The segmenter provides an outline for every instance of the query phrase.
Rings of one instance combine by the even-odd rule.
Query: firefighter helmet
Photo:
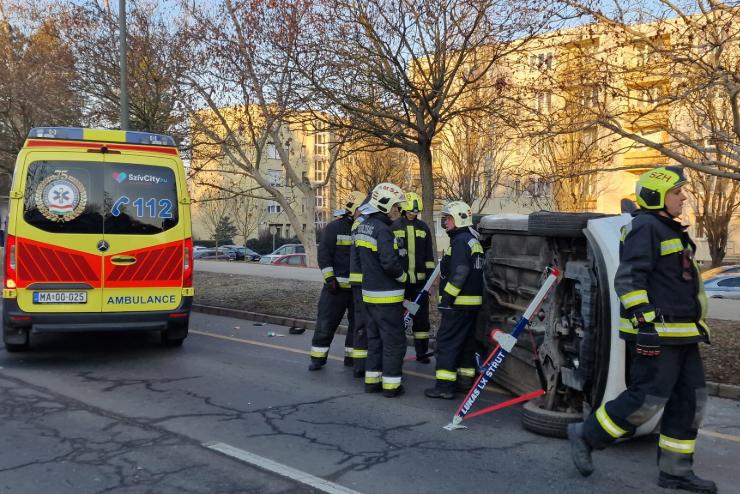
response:
[[[683,172],[683,168],[676,166],[668,166],[664,167],[659,167],[646,172],[641,175],[636,185],[636,199],[639,206],[644,209],[651,210],[662,210],[665,206],[665,194],[670,190],[685,184],[687,180]]]
[[[471,209],[469,205],[462,201],[453,201],[446,204],[441,211],[442,215],[446,215],[450,216],[454,219],[456,228],[469,227],[473,225],[473,217]]]
[[[403,203],[406,200],[402,189],[393,183],[385,182],[379,184],[373,189],[369,203],[370,206],[387,215],[395,204]]]
[[[417,193],[413,192],[408,192],[405,194],[406,200],[402,209],[407,212],[418,213],[423,212],[423,204],[422,199]]]
[[[344,207],[347,212],[351,214],[354,214],[356,210],[361,204],[365,198],[365,194],[359,191],[353,191],[349,193],[349,194],[345,202]]]

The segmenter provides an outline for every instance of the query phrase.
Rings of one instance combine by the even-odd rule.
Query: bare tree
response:
[[[221,191],[214,189],[209,189],[198,199],[194,201],[197,213],[203,221],[208,231],[210,237],[217,240],[216,248],[218,246],[218,241],[216,237],[217,230],[223,219],[229,215],[229,204],[226,194]]]
[[[74,58],[70,47],[59,40],[58,31],[60,27],[58,19],[48,15],[39,15],[15,4],[0,0],[0,101],[0,171],[13,172],[16,156],[23,145],[30,129],[37,126],[72,126],[80,124],[82,101],[75,89],[74,84],[77,74],[71,69]]]
[[[432,143],[439,132],[454,117],[480,108],[467,106],[465,97],[474,87],[489,86],[492,96],[506,84],[505,77],[495,69],[499,62],[526,45],[535,34],[550,25],[546,2],[524,0],[514,3],[501,0],[322,0],[306,9],[306,23],[316,27],[300,38],[299,51],[293,51],[297,69],[306,80],[319,108],[338,118],[326,121],[335,126],[353,129],[380,142],[387,148],[397,148],[412,154],[418,160],[424,202],[431,206],[434,202]],[[433,229],[432,207],[427,207],[422,215]],[[495,107],[490,100],[485,107]]]
[[[351,150],[349,154],[342,158],[342,165],[338,172],[338,197],[346,196],[350,191],[357,190],[363,192],[370,193],[377,184],[384,182],[391,182],[408,189],[412,184],[410,177],[410,165],[408,161],[408,156],[405,152],[398,150],[388,150],[368,151],[361,148]]]
[[[239,235],[243,237],[245,246],[248,239],[254,237],[258,232],[259,226],[264,220],[266,216],[266,211],[264,207],[260,207],[263,203],[256,198],[239,194],[228,200],[229,213],[237,230]]]
[[[436,189],[435,197],[439,199],[452,200],[463,200],[477,211],[483,211],[504,176],[511,171],[509,139],[509,129],[504,123],[487,112],[478,112],[458,116],[441,132],[436,149],[434,179]]]
[[[127,4],[128,88],[131,129],[172,134],[179,140],[183,139],[186,116],[180,103],[183,98],[179,82],[190,63],[187,51],[183,49],[187,44],[186,18],[176,14],[174,1],[129,0]],[[120,74],[119,67],[118,12],[111,8],[118,3],[107,0],[85,0],[62,7],[60,17],[64,19],[63,39],[72,46],[75,54],[76,87],[87,98],[86,118],[93,124],[113,127],[118,126]]]
[[[612,53],[623,52],[622,56],[605,56],[592,52],[600,63],[592,65],[594,77],[614,104],[597,106],[590,116],[594,122],[618,135],[654,150],[676,163],[706,174],[740,180],[740,38],[740,8],[715,0],[693,0],[677,3],[670,0],[638,0],[625,9],[619,0],[562,0],[599,23],[590,28],[595,35],[607,33],[613,40]],[[685,119],[707,121],[706,108],[695,103],[702,100],[711,100],[714,108],[721,108],[726,116],[721,125],[684,126]],[[656,139],[652,135],[663,135],[665,139]],[[657,128],[661,133],[646,133]]]
[[[223,161],[235,167],[255,183],[254,190],[244,195],[274,200],[280,205],[299,239],[304,244],[310,266],[316,266],[316,191],[328,183],[341,149],[341,141],[314,118],[306,119],[303,109],[306,95],[295,86],[292,56],[289,47],[293,46],[302,25],[300,21],[305,9],[303,2],[275,1],[235,2],[231,0],[223,0],[214,4],[195,6],[183,1],[180,7],[187,11],[190,19],[191,44],[187,47],[194,67],[183,79],[185,88],[192,94],[185,102],[190,111],[191,141],[194,151],[193,167],[195,171],[219,170]],[[311,178],[309,171],[316,164],[308,162],[316,153],[308,153],[300,140],[307,135],[324,140],[327,148],[319,161],[325,166],[323,179]],[[264,166],[268,158],[278,161],[283,171],[282,185],[274,183]],[[298,192],[300,209],[293,200],[294,192]]]

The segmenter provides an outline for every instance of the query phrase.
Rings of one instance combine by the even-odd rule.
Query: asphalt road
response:
[[[194,313],[191,323],[191,335],[181,349],[161,349],[153,335],[86,335],[34,337],[32,353],[23,354],[0,353],[0,384],[3,399],[0,408],[0,492],[25,493],[272,492],[455,493],[490,492],[584,493],[667,492],[656,487],[655,439],[632,440],[596,455],[597,473],[585,480],[572,467],[566,441],[537,436],[521,429],[518,406],[466,421],[469,429],[452,432],[441,429],[451,418],[456,402],[426,400],[421,391],[432,383],[432,367],[414,363],[406,365],[407,394],[395,400],[364,393],[361,385],[341,363],[342,341],[336,341],[332,349],[333,358],[322,372],[307,372],[310,333],[290,337],[286,328]],[[740,481],[740,402],[712,398],[697,446],[696,472],[718,481],[722,493],[737,492]],[[503,400],[505,396],[491,392],[482,396],[487,404]],[[267,337],[268,331],[287,336]]]

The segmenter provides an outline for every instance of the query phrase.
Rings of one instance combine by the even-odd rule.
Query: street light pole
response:
[[[129,124],[129,108],[127,86],[127,39],[126,16],[126,0],[119,0],[119,49],[120,59],[119,63],[120,75],[120,98],[119,102],[120,108],[120,126],[122,130],[128,130]]]

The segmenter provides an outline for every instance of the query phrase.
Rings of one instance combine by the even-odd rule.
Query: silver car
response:
[[[712,276],[704,280],[704,286],[707,297],[712,298],[740,299],[740,273],[736,274],[723,274]]]

